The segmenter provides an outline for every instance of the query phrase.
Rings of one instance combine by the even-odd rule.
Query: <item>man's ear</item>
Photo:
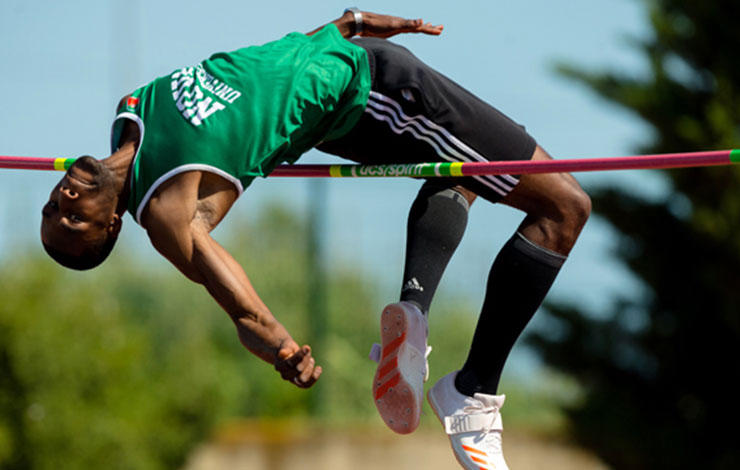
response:
[[[106,229],[109,235],[116,237],[119,235],[122,225],[122,218],[117,214],[115,212],[112,216]]]

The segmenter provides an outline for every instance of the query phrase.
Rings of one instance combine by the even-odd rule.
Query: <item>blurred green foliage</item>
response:
[[[551,305],[549,311],[557,327],[531,338],[548,363],[575,378],[584,391],[581,402],[566,409],[577,438],[615,468],[638,469],[683,468],[740,469],[740,447],[737,443],[736,423],[740,420],[734,383],[740,376],[740,294],[740,168],[722,167],[662,171],[673,190],[664,200],[646,200],[617,186],[593,192],[594,210],[614,227],[620,239],[617,254],[636,277],[645,283],[649,295],[619,298],[609,312],[585,312],[577,305]],[[584,84],[608,100],[635,112],[653,129],[653,140],[640,151],[652,153],[737,148],[740,144],[740,71],[736,52],[740,47],[740,3],[734,0],[703,1],[647,0],[653,32],[648,38],[634,42],[649,63],[650,74],[642,75],[626,71],[592,72],[566,65],[560,71]]]
[[[0,309],[0,433],[6,436],[0,455],[0,466],[11,469],[95,468],[103,464],[112,468],[175,468],[182,458],[182,448],[203,435],[220,411],[228,390],[219,386],[219,348],[208,339],[207,318],[183,309],[182,297],[167,298],[167,287],[153,276],[147,279],[130,269],[123,271],[102,270],[95,276],[84,277],[65,273],[38,257],[26,256],[4,266],[0,275],[3,300]]]
[[[382,428],[371,399],[371,382],[376,365],[366,358],[372,341],[377,341],[377,318],[384,303],[394,299],[379,299],[372,282],[356,269],[333,264],[328,276],[327,348],[313,351],[325,374],[314,388],[305,392],[283,381],[271,366],[249,354],[240,344],[231,321],[201,287],[192,284],[162,260],[140,263],[141,251],[152,248],[119,246],[105,265],[91,272],[79,273],[58,268],[35,245],[4,256],[0,274],[0,469],[18,470],[114,468],[127,469],[171,469],[181,467],[190,449],[211,436],[216,426],[235,417],[299,419],[306,417],[342,424],[370,421]],[[240,225],[225,237],[224,244],[243,265],[261,296],[299,342],[306,342],[311,319],[305,314],[308,291],[305,246],[307,224],[293,213],[270,207],[252,226]],[[432,355],[432,381],[463,363],[474,322],[470,306],[441,304],[435,307],[431,337],[436,353]],[[325,403],[321,416],[310,416],[311,395],[319,390]],[[434,419],[426,419],[426,425],[439,426]]]

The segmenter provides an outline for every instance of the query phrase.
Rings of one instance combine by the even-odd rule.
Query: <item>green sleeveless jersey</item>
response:
[[[369,64],[364,49],[345,40],[331,23],[313,36],[293,32],[279,40],[260,46],[247,47],[230,53],[218,53],[197,65],[177,70],[138,89],[120,105],[113,126],[111,141],[112,151],[117,150],[125,118],[136,122],[140,131],[140,142],[131,169],[131,192],[127,209],[141,224],[141,214],[153,193],[161,184],[179,173],[196,170],[213,172],[233,182],[240,195],[256,176],[267,176],[277,164],[294,162],[300,155],[321,142],[340,138],[355,125],[364,110],[370,90]]]

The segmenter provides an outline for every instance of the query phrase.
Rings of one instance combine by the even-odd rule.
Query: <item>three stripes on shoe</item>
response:
[[[462,445],[462,447],[466,452],[468,456],[471,460],[477,464],[483,465],[486,467],[479,467],[480,470],[486,470],[490,469],[495,470],[495,465],[485,460],[488,456],[486,452],[480,450],[470,446]]]
[[[390,429],[401,434],[413,432],[419,424],[423,391],[424,372],[426,367],[424,353],[412,344],[414,339],[424,341],[425,330],[417,331],[422,325],[419,313],[400,303],[387,305],[381,316],[381,331],[382,349],[375,347],[372,356],[378,360],[379,365],[373,380],[373,393],[375,404],[383,420]]]
[[[376,401],[381,398],[394,386],[398,384],[400,380],[400,373],[397,369],[398,363],[398,356],[394,356],[388,363],[378,369],[377,376],[377,380],[381,380],[387,375],[392,372],[396,373],[388,380],[376,389],[374,397]],[[405,330],[398,338],[392,341],[383,348],[380,360],[381,363],[405,341],[406,337]]]

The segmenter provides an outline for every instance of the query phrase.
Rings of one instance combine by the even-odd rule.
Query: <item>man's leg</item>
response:
[[[527,215],[517,231],[501,250],[491,269],[485,299],[467,361],[456,377],[456,388],[466,395],[473,396],[474,392],[495,395],[505,362],[515,342],[542,302],[590,214],[590,200],[572,176],[565,174],[523,175],[518,186],[500,202],[524,211]],[[545,151],[538,146],[532,159],[539,160],[551,159]]]
[[[400,300],[414,303],[426,315],[444,271],[450,259],[462,238],[467,224],[469,207],[477,195],[461,186],[452,186],[442,179],[428,181],[423,185],[411,207],[408,218],[405,264]]]
[[[515,342],[541,304],[586,221],[590,212],[590,201],[573,177],[567,174],[524,175],[516,188],[500,202],[525,211],[527,215],[517,231],[501,250],[491,269],[484,303],[468,359],[456,379],[456,389],[470,397],[477,393],[495,394],[505,362]],[[448,187],[436,181],[425,183],[413,204],[409,214],[405,267],[401,300],[412,302],[426,314],[444,270],[461,239],[466,225],[469,206],[476,194],[460,186]],[[544,150],[537,146],[533,160],[551,159]]]
[[[427,375],[426,355],[428,350],[426,340],[428,332],[426,315],[444,270],[461,239],[466,227],[469,207],[476,195],[463,187],[455,186],[448,181],[440,179],[427,181],[420,190],[410,210],[407,231],[406,264],[400,302],[386,306],[381,315],[381,353],[373,384],[373,392],[375,403],[382,418],[393,431],[406,434],[413,431],[418,426],[423,398],[423,383]]]
[[[437,382],[428,392],[429,403],[444,425],[457,459],[465,469],[489,468],[508,469],[502,450],[503,424],[500,411],[505,401],[505,395],[495,395],[505,362],[516,340],[539,307],[576,240],[590,213],[590,200],[573,178],[566,174],[523,175],[519,183],[501,202],[524,211],[527,215],[517,231],[501,250],[492,266],[484,302],[468,358],[462,370],[448,374]],[[551,159],[540,147],[536,147],[532,160]]]

